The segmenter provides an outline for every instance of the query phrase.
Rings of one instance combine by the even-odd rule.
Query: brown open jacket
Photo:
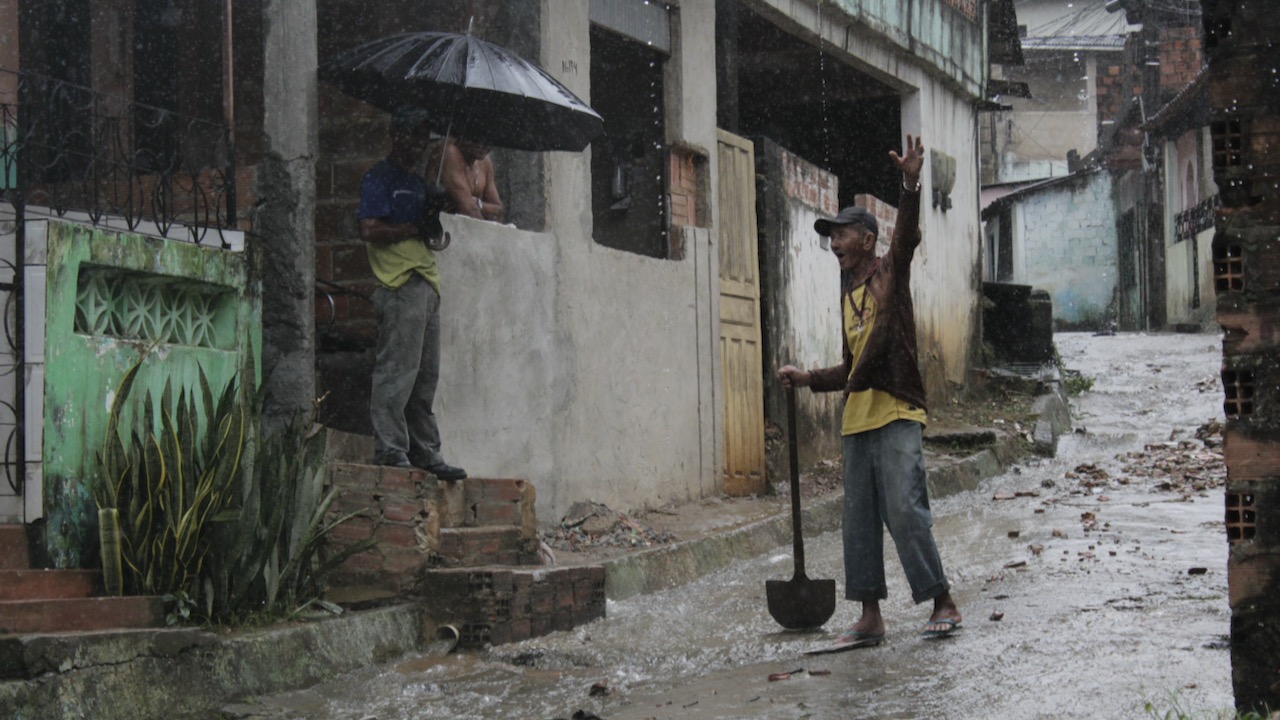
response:
[[[920,192],[902,188],[896,222],[888,253],[867,282],[878,309],[876,319],[862,356],[855,369],[848,342],[847,329],[842,328],[843,360],[839,365],[810,371],[810,388],[816,392],[828,392],[842,389],[847,393],[872,389],[881,390],[922,409],[926,407],[923,383],[919,372],[914,313],[910,287],[910,268],[914,253],[921,241],[919,226]],[[841,304],[848,287],[849,278],[842,277]]]

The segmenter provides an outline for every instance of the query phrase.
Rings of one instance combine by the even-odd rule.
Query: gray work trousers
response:
[[[434,286],[415,272],[400,288],[392,289],[380,285],[374,292],[373,301],[377,316],[378,336],[370,402],[375,446],[375,463],[393,465],[406,460],[419,467],[426,467],[441,462],[441,441],[433,406],[439,375],[440,353],[440,297]]]
[[[916,603],[935,598],[950,590],[934,538],[922,448],[922,425],[915,421],[897,420],[881,428],[843,437],[844,495],[842,529],[847,600],[874,601],[887,597],[883,550],[884,525],[892,537]]]

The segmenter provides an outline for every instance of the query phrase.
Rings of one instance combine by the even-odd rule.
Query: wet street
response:
[[[913,606],[890,542],[886,546],[891,598],[883,605],[889,632],[884,645],[814,658],[803,653],[853,621],[858,607],[842,600],[823,634],[782,633],[766,611],[765,579],[791,577],[790,546],[671,591],[608,604],[608,618],[577,630],[475,653],[414,657],[349,675],[304,692],[261,698],[237,714],[275,718],[329,720],[436,718],[571,718],[579,709],[607,720],[747,718],[1146,718],[1148,702],[1158,711],[1212,712],[1232,706],[1222,485],[1225,475],[1218,452],[1196,437],[1197,428],[1221,417],[1220,340],[1216,335],[1059,334],[1056,339],[1065,367],[1095,380],[1092,389],[1072,399],[1074,432],[1060,439],[1056,458],[1029,461],[976,490],[934,501],[937,539],[965,621],[953,638],[925,641],[919,632],[929,607]],[[806,538],[808,577],[835,578],[842,593],[840,537],[830,533]],[[770,680],[770,674],[795,671],[788,679]]]

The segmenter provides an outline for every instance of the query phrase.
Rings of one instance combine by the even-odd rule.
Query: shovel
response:
[[[769,612],[778,623],[788,630],[804,630],[820,628],[834,614],[836,599],[835,581],[830,579],[808,579],[804,570],[804,552],[801,527],[800,492],[798,461],[795,398],[794,388],[787,388],[787,412],[791,502],[793,529],[794,575],[790,581],[766,580],[766,592]]]

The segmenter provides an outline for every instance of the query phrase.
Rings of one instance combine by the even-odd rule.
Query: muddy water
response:
[[[315,719],[466,718],[567,718],[581,708],[608,720],[663,718],[1147,718],[1146,701],[1158,709],[1215,710],[1231,706],[1222,487],[1166,489],[1139,471],[1157,457],[1118,458],[1173,437],[1190,438],[1197,426],[1222,415],[1217,336],[1065,334],[1056,338],[1066,366],[1096,379],[1092,390],[1073,401],[1073,422],[1083,432],[1062,437],[1057,458],[1026,463],[970,493],[935,501],[936,533],[966,623],[956,636],[942,641],[923,641],[918,635],[928,607],[912,605],[899,567],[889,550],[890,599],[883,605],[890,630],[885,645],[817,658],[802,654],[827,636],[780,632],[767,613],[763,579],[791,577],[789,546],[676,590],[609,604],[607,619],[577,630],[478,653],[414,658],[350,675],[306,692],[261,699],[260,716]],[[841,580],[839,536],[829,534],[806,539],[808,575]],[[856,606],[842,600],[827,630],[835,631],[855,620]],[[804,669],[785,680],[769,681],[770,674]],[[592,695],[592,685],[607,686],[608,693]],[[1093,474],[1075,471],[1088,462]]]

